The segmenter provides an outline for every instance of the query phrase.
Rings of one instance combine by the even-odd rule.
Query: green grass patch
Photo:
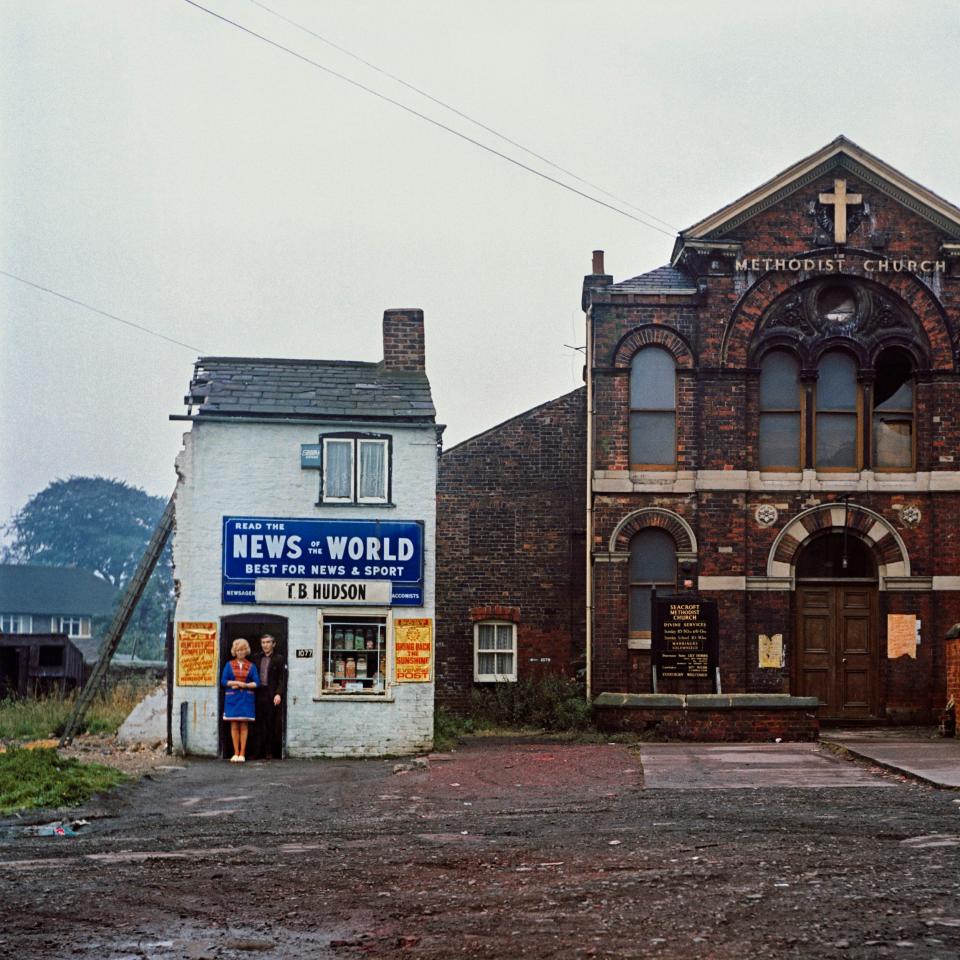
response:
[[[0,740],[8,741],[42,739],[61,736],[76,699],[76,693],[65,698],[52,695],[37,698],[7,699],[0,701]],[[82,732],[97,734],[114,734],[147,689],[143,684],[121,682],[96,695],[87,712]]]
[[[585,732],[592,729],[591,709],[577,684],[571,679],[556,675],[550,675],[538,680],[522,680],[515,683],[498,683],[474,691],[471,712],[476,723],[482,727],[524,728],[557,732]]]
[[[465,737],[475,732],[475,726],[472,718],[456,714],[443,707],[436,707],[434,714],[434,749],[441,752],[448,751],[453,748]]]
[[[23,809],[50,808],[78,805],[86,801],[94,794],[112,788],[128,778],[116,769],[96,764],[85,764],[75,759],[62,757],[53,749],[30,750],[14,748],[0,755],[0,814],[9,814]]]

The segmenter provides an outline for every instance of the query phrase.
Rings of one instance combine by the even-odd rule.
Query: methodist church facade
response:
[[[927,722],[945,705],[947,632],[960,615],[960,209],[842,137],[679,234],[667,266],[616,283],[597,252],[581,296],[586,318],[586,388],[460,445],[441,458],[438,487],[438,678],[457,676],[460,700],[465,687],[534,676],[547,660],[572,671],[580,643],[590,695],[652,693],[741,693],[816,698],[820,720]],[[717,603],[717,670],[701,680],[657,678],[651,598],[655,594]],[[536,460],[538,485],[564,507],[528,530],[503,480],[519,451]],[[556,606],[542,603],[542,583],[583,600],[553,651],[543,644],[556,622]],[[549,545],[553,562],[534,579],[502,575],[536,553],[537,529]],[[511,675],[497,677],[500,627]],[[571,443],[582,463],[582,486],[572,479]],[[517,459],[517,491],[532,466]],[[483,556],[497,558],[485,579]]]
[[[693,593],[718,602],[719,676],[724,692],[786,693],[818,699],[821,720],[929,720],[945,703],[945,633],[960,617],[960,329],[960,209],[842,137],[678,235],[668,266],[618,283],[604,273],[600,254],[582,292],[587,322],[587,471],[590,478],[588,636],[591,692],[652,690],[650,595]]]

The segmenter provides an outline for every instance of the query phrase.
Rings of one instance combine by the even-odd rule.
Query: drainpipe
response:
[[[593,507],[592,497],[594,412],[592,305],[591,287],[606,286],[612,282],[612,277],[604,273],[604,251],[595,249],[592,256],[592,274],[584,278],[581,306],[584,311],[586,324],[585,353],[586,407],[586,511],[585,524],[586,532],[585,559],[586,569],[585,592],[585,649],[586,667],[585,672],[586,698],[589,703],[592,699],[592,658],[594,594],[592,577]]]

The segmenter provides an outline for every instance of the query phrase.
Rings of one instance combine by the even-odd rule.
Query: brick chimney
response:
[[[424,319],[423,310],[416,308],[394,308],[385,310],[383,317],[383,333],[384,367],[389,370],[412,372],[425,372],[425,352]]]

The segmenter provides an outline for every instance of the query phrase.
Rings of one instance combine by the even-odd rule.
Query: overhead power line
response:
[[[300,30],[367,67],[447,110],[538,160],[579,182],[652,220],[656,221],[674,231],[678,230],[674,225],[567,169],[454,106],[364,58],[304,25],[271,8],[258,0],[248,0],[254,5],[275,17]]]
[[[522,162],[419,111],[286,46],[192,0],[183,0],[189,5],[259,40],[396,107],[483,150],[523,169],[568,191],[672,238],[675,234],[585,192]]]
[[[168,336],[164,334],[100,309],[94,306],[45,286],[36,283],[4,270],[0,269],[0,274],[14,280],[63,300],[82,307],[99,315],[116,321],[120,323],[199,354],[204,352],[200,348]]]

